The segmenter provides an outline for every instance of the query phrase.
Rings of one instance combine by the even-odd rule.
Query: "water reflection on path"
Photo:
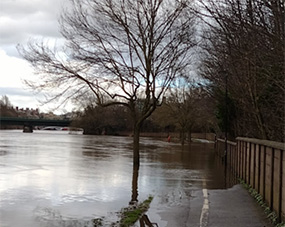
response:
[[[32,227],[87,226],[96,226],[100,221],[107,227],[118,220],[117,212],[123,207],[127,207],[130,202],[145,200],[149,195],[154,195],[156,203],[166,207],[175,205],[179,199],[191,196],[188,191],[204,188],[212,189],[232,187],[231,177],[226,175],[221,162],[215,157],[212,144],[193,144],[189,147],[157,140],[146,138],[141,138],[141,165],[139,169],[133,169],[132,162],[132,138],[126,137],[93,136],[77,135],[68,135],[61,133],[36,131],[31,134],[25,134],[19,131],[0,131],[0,227],[28,226]]]

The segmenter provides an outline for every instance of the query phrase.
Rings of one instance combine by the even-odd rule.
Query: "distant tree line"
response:
[[[198,133],[201,132],[215,132],[219,130],[214,113],[215,111],[215,107],[211,97],[206,90],[197,85],[193,87],[192,82],[183,81],[183,88],[181,84],[177,87],[171,88],[162,103],[150,117],[146,120],[142,126],[141,132],[150,133],[163,133],[160,135],[166,135],[176,133],[180,134],[180,140],[183,145],[186,140],[190,140],[192,132]],[[73,122],[74,126],[83,127],[86,134],[107,135],[132,135],[133,120],[131,116],[131,111],[123,105],[104,107],[97,105],[92,105],[92,100],[84,109],[83,111],[78,113],[78,118]]]

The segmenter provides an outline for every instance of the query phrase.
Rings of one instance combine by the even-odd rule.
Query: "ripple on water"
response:
[[[89,227],[94,227],[94,224],[96,219],[94,218],[86,218],[80,217],[80,219],[77,219],[73,217],[66,217],[61,214],[60,211],[53,208],[47,207],[36,207],[33,213],[34,216],[37,222],[39,222],[41,226],[46,226],[46,227],[50,226],[57,227],[80,227],[84,226]]]

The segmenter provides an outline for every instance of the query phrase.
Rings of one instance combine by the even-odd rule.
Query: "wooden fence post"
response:
[[[275,211],[280,221],[285,221],[285,154],[284,156],[285,148],[285,144],[272,141],[238,137],[237,139],[237,144],[229,141],[227,145],[229,153],[228,156],[228,164],[230,165],[230,169],[239,177],[252,186],[259,194],[263,196],[264,201],[266,202],[270,209]],[[217,143],[217,147],[224,147],[225,141],[221,140]]]

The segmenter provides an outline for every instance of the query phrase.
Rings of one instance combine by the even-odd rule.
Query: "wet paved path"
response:
[[[230,226],[241,227],[251,227],[272,226],[264,213],[262,208],[258,206],[256,202],[249,194],[241,185],[237,185],[232,188],[227,190],[217,190],[209,191],[210,204],[209,221],[209,227],[226,227]]]
[[[153,226],[178,227],[254,227],[270,227],[274,226],[270,223],[262,209],[241,185],[236,185],[226,190],[209,190],[205,189],[201,190],[191,191],[190,199],[178,198],[177,199],[182,201],[169,207],[160,207],[159,203],[155,200],[152,203],[147,215],[152,222],[158,224]],[[156,219],[156,223],[152,221]]]

